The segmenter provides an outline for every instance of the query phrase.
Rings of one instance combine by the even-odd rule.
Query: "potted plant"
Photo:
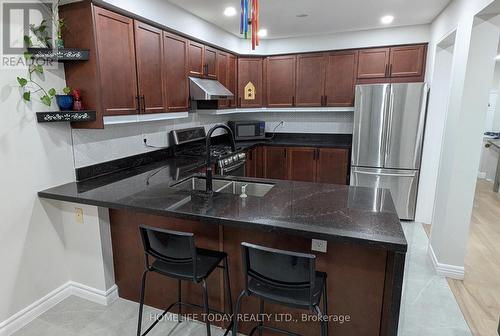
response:
[[[56,102],[58,106],[61,111],[68,111],[73,109],[73,96],[69,93],[71,93],[71,89],[68,87],[63,88],[63,94],[56,94],[55,96]]]

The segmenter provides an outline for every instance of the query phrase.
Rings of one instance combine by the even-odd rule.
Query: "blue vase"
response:
[[[73,109],[73,96],[71,95],[56,95],[56,102],[58,106],[61,111],[69,111]]]

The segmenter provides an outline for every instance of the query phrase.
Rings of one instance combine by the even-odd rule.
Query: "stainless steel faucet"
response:
[[[211,157],[211,137],[214,131],[218,129],[225,129],[227,133],[230,138],[231,148],[233,152],[237,150],[236,149],[234,138],[232,131],[227,125],[220,124],[211,128],[206,136],[206,193],[212,193],[213,189],[213,185],[212,181],[213,177]]]

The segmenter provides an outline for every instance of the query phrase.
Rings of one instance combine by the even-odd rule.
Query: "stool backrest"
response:
[[[180,232],[144,226],[140,224],[139,228],[146,256],[146,266],[149,268],[148,255],[160,260],[167,262],[182,263],[193,263],[193,276],[196,276],[196,249],[194,235],[193,233]]]
[[[245,276],[245,282],[246,290],[248,290],[248,282],[252,277],[258,280],[277,287],[288,288],[302,288],[310,290],[311,306],[312,304],[312,295],[314,287],[316,270],[315,269],[315,262],[316,256],[312,254],[307,254],[287,251],[270,248],[243,242],[242,244],[243,268]]]

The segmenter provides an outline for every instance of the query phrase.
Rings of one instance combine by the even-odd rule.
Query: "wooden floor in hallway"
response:
[[[479,336],[498,336],[498,329],[500,313],[500,194],[492,191],[493,183],[480,179],[477,183],[469,238],[465,260],[465,277],[463,281],[448,279],[449,286],[454,294],[468,324],[474,335]],[[425,230],[429,231],[429,226],[425,224]]]

